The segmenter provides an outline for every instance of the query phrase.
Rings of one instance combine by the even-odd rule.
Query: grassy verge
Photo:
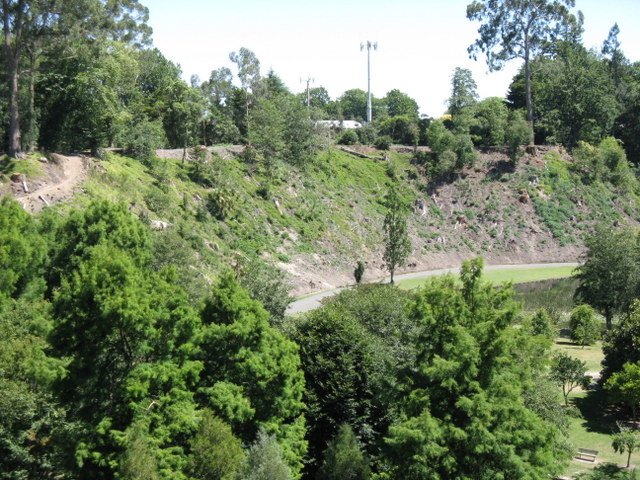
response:
[[[495,270],[485,270],[482,278],[495,284],[502,284],[507,282],[511,282],[515,284],[570,277],[575,267],[567,266],[547,266],[538,268],[514,268]],[[429,277],[422,278],[401,280],[396,283],[400,288],[408,290],[420,287],[428,281]]]

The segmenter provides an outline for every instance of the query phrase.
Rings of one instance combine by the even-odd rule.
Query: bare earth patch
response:
[[[53,154],[44,166],[45,175],[37,180],[25,182],[27,188],[26,192],[22,182],[13,182],[11,186],[11,192],[27,211],[32,213],[40,211],[44,207],[72,198],[77,188],[86,177],[88,159],[80,156],[65,156]]]

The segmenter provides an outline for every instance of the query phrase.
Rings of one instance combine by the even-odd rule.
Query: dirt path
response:
[[[28,211],[32,213],[36,212],[48,205],[54,204],[72,197],[77,186],[85,179],[87,170],[85,161],[82,157],[76,156],[65,157],[60,155],[55,155],[55,162],[47,164],[45,168],[47,174],[45,180],[31,185],[28,184],[29,190],[28,194],[21,187],[21,193],[14,192],[15,197],[23,206]]]
[[[335,295],[346,287],[340,287],[338,288],[320,292],[301,298],[291,303],[287,310],[286,314],[294,314],[306,312],[317,308],[321,305],[321,301],[325,298]],[[529,269],[570,266],[578,266],[578,263],[533,263],[529,264],[489,265],[484,267],[484,271],[519,269]],[[395,280],[399,281],[409,279],[424,278],[451,273],[458,273],[460,268],[449,268],[445,269],[432,270],[396,275]],[[387,283],[390,279],[386,277],[380,280],[381,283]]]

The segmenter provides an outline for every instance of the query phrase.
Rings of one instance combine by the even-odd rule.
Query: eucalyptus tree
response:
[[[33,102],[35,83],[35,76],[38,70],[38,58],[43,53],[45,46],[55,43],[53,39],[71,39],[82,42],[104,38],[123,42],[136,46],[149,43],[151,30],[146,24],[149,11],[136,0],[2,0],[0,18],[3,28],[3,60],[6,73],[8,114],[8,152],[10,156],[17,156],[22,150],[21,138],[23,126],[21,121],[20,92],[23,85],[24,73],[29,73],[29,122],[33,124],[34,116]],[[29,67],[26,71],[24,65]]]
[[[582,31],[582,15],[579,11],[577,17],[569,11],[575,4],[575,0],[475,0],[467,6],[467,19],[481,22],[478,32],[480,37],[467,49],[472,59],[476,59],[479,51],[486,54],[488,67],[491,71],[500,70],[506,62],[515,59],[523,59],[525,67],[525,75],[527,119],[532,125],[534,118],[531,91],[531,60],[538,55],[546,53],[560,39],[578,40]]]

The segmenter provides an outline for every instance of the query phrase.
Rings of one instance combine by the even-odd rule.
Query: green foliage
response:
[[[640,432],[626,428],[622,428],[621,431],[613,436],[612,446],[615,452],[621,454],[628,453],[626,469],[630,468],[630,462],[632,453],[640,448]]]
[[[586,375],[586,362],[570,356],[565,352],[558,352],[553,357],[550,370],[550,379],[561,386],[564,398],[565,405],[568,405],[568,396],[575,388],[580,387],[587,388],[591,378]]]
[[[126,129],[120,141],[127,153],[133,157],[139,160],[145,161],[155,157],[156,150],[163,147],[167,142],[164,130],[162,125],[159,121],[152,122],[146,119],[136,122]]]
[[[379,128],[379,132],[381,135],[388,136],[395,143],[406,145],[417,145],[419,140],[419,132],[416,118],[408,115],[403,115],[401,116],[395,116],[386,118],[380,121]]]
[[[441,478],[545,478],[557,470],[564,453],[558,430],[525,406],[522,396],[523,389],[531,377],[516,354],[522,349],[516,342],[526,342],[526,337],[519,337],[512,325],[517,311],[509,287],[497,290],[481,281],[477,273],[479,265],[463,265],[463,284],[460,288],[451,276],[431,280],[418,294],[410,314],[419,324],[420,332],[414,342],[418,351],[416,362],[405,382],[407,390],[403,407],[404,416],[388,430],[387,442],[393,477],[413,479]]]
[[[639,344],[640,338],[640,306],[636,301],[631,308],[628,314],[624,315],[616,325],[604,336],[603,349],[604,356],[602,377],[605,381],[615,373],[623,370],[624,365],[628,363],[636,363],[640,362],[640,351],[632,346]]]
[[[24,293],[32,282],[42,273],[47,248],[44,241],[38,234],[35,222],[29,214],[14,200],[4,195],[0,200],[0,297],[5,296],[17,297]]]
[[[452,76],[452,91],[451,96],[448,101],[448,113],[454,116],[458,115],[464,110],[474,105],[478,101],[477,86],[470,70],[458,67],[457,66]]]
[[[356,318],[343,308],[328,306],[310,313],[298,327],[294,338],[300,346],[300,352],[306,383],[305,401],[309,423],[308,433],[311,473],[318,468],[322,452],[330,439],[336,435],[341,424],[348,423],[361,435],[365,435],[367,444],[372,441],[372,434],[381,432],[376,426],[384,417],[385,407],[375,395],[383,385],[383,375],[387,366],[387,360],[383,355],[377,356],[376,342]]]
[[[358,261],[356,267],[354,271],[354,278],[356,282],[356,284],[360,284],[365,271],[365,265],[363,261]]]
[[[537,310],[530,320],[530,331],[532,335],[538,335],[550,340],[554,339],[557,332],[554,324],[554,320],[546,309],[542,308],[542,309]]]
[[[28,478],[50,478],[63,471],[60,460],[61,454],[59,446],[52,439],[55,433],[66,426],[64,410],[51,392],[51,383],[62,375],[64,363],[48,356],[46,338],[51,326],[49,304],[42,302],[0,299],[0,336],[2,343],[0,350],[0,443],[0,478],[10,480]]]
[[[605,316],[607,328],[611,329],[613,315],[627,311],[636,295],[638,289],[640,274],[638,260],[640,256],[638,250],[638,233],[632,230],[623,230],[613,231],[600,227],[594,234],[585,240],[586,250],[584,263],[576,269],[576,276],[580,283],[576,293],[576,299],[589,304]]]
[[[83,210],[73,210],[64,221],[55,226],[55,234],[56,242],[51,253],[51,259],[47,277],[49,289],[53,289],[61,283],[62,277],[75,270],[79,263],[90,256],[92,248],[99,245],[107,244],[128,253],[136,265],[141,266],[147,265],[150,261],[150,250],[151,242],[148,229],[136,218],[129,211],[125,204],[115,204],[105,201],[94,201]]]
[[[281,270],[258,259],[254,258],[240,262],[239,268],[238,279],[239,283],[245,288],[252,298],[260,302],[270,315],[270,323],[274,326],[280,326],[284,320],[286,310],[292,300],[289,293],[290,289],[289,283],[285,275]]]
[[[390,117],[405,116],[411,119],[418,119],[418,110],[419,110],[417,102],[406,94],[397,89],[393,89],[388,92],[383,99],[383,101],[386,105],[388,114]]]
[[[241,441],[233,435],[230,427],[206,409],[201,412],[198,429],[191,441],[190,465],[189,470],[192,478],[206,480],[235,480],[244,466],[245,456]]]
[[[640,404],[640,364],[636,363],[625,363],[620,371],[616,372],[610,376],[604,385],[607,390],[611,392],[615,400],[623,402],[631,408],[633,421],[637,421],[637,409]]]
[[[515,163],[523,154],[522,145],[528,145],[532,140],[530,127],[528,123],[520,112],[516,111],[509,113],[509,118],[505,133],[505,139],[510,159]]]
[[[506,144],[506,132],[509,121],[509,111],[505,103],[504,99],[497,97],[491,97],[482,100],[475,105],[473,109],[473,113],[475,120],[475,124],[471,129],[471,133],[473,137],[474,143],[485,146],[500,146]]]
[[[256,440],[251,446],[247,455],[247,462],[244,473],[241,477],[245,480],[289,480],[293,478],[291,471],[284,460],[282,449],[276,440],[274,436],[267,434],[264,430],[260,430]]]
[[[200,379],[199,396],[202,403],[231,425],[235,433],[245,442],[253,441],[261,427],[276,435],[284,451],[284,457],[296,477],[301,468],[301,460],[306,450],[304,438],[304,419],[302,415],[304,380],[296,345],[269,325],[268,314],[258,302],[251,299],[245,290],[241,288],[231,275],[223,275],[216,284],[201,313],[203,325],[200,344],[203,367]]]
[[[354,129],[345,129],[340,136],[337,141],[338,144],[345,145],[354,145],[358,143],[358,135]]]
[[[595,312],[591,306],[587,305],[579,305],[572,310],[569,321],[570,337],[574,342],[582,346],[591,345],[595,343],[601,336],[601,328],[600,323],[596,317]]]
[[[337,435],[329,442],[325,451],[323,463],[318,472],[317,479],[330,480],[366,480],[370,478],[370,470],[366,456],[362,452],[358,440],[350,426],[346,424],[341,425]]]
[[[394,284],[394,273],[397,267],[402,266],[411,252],[411,243],[408,234],[407,226],[408,206],[400,196],[396,186],[391,186],[388,191],[385,200],[386,213],[383,225],[385,236],[385,247],[383,256],[383,260],[391,276],[390,283]]]
[[[374,144],[375,148],[379,150],[385,150],[385,151],[389,150],[392,143],[392,139],[390,136],[384,135],[376,138]]]
[[[55,324],[49,340],[56,356],[69,359],[65,376],[57,382],[58,397],[68,406],[72,419],[86,426],[71,439],[80,475],[105,475],[117,465],[122,443],[126,443],[127,429],[136,428],[138,419],[149,423],[148,435],[163,478],[180,478],[182,451],[175,448],[175,442],[182,433],[193,429],[195,405],[190,391],[202,365],[190,358],[194,353],[193,338],[199,326],[198,318],[189,306],[185,295],[168,281],[137,266],[128,253],[104,242],[88,250],[74,270],[66,276],[54,298]]]
[[[153,448],[147,435],[146,429],[142,423],[138,423],[128,432],[125,450],[119,465],[119,478],[127,480],[159,480],[157,460],[154,455]]]
[[[376,144],[378,135],[376,128],[373,125],[369,124],[362,127],[356,130],[358,137],[358,143],[365,145],[372,145]]]

